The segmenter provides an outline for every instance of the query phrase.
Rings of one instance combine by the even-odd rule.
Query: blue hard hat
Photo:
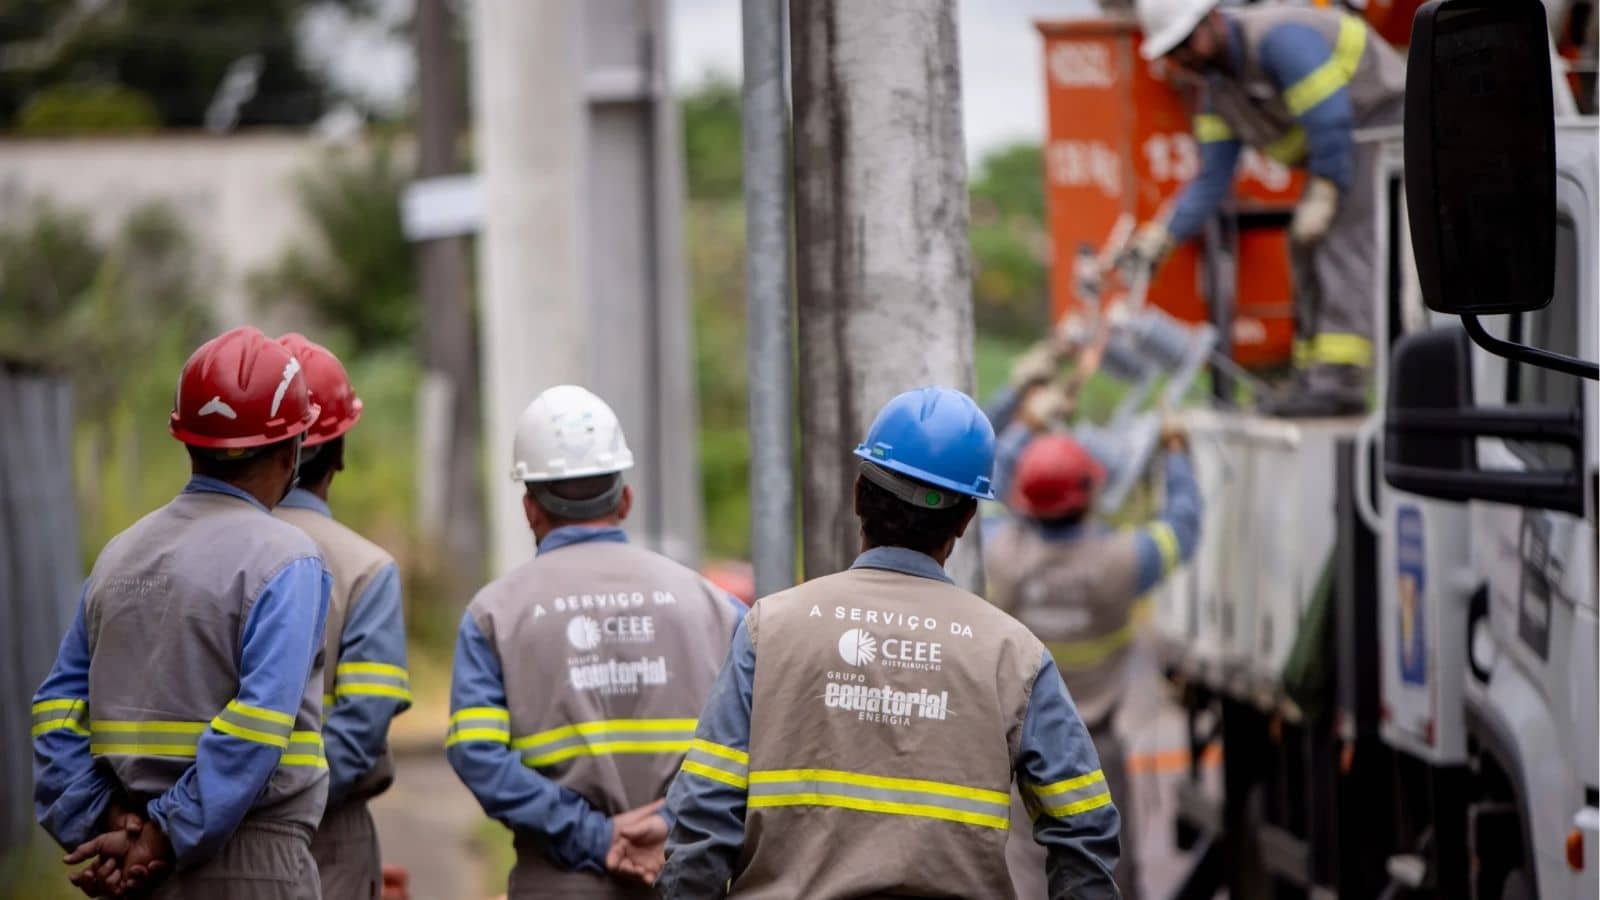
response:
[[[889,401],[878,414],[870,428],[865,441],[856,448],[855,455],[885,469],[931,485],[979,499],[994,499],[991,484],[995,455],[995,434],[989,419],[971,398],[960,391],[942,387],[925,387],[900,394]]]

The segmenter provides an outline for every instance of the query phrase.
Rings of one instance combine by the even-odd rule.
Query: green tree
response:
[[[680,100],[681,114],[689,198],[693,202],[742,202],[742,153],[741,90],[739,84],[723,75],[714,74]]]
[[[1038,144],[1018,143],[992,151],[981,159],[970,185],[971,221],[969,232],[975,266],[973,286],[976,321],[981,331],[1019,337],[1032,337],[1048,325],[1049,302],[1049,246],[1043,185],[1042,153]]]
[[[337,342],[358,352],[410,344],[415,337],[418,321],[416,274],[400,217],[400,198],[406,179],[388,146],[380,145],[371,151],[329,155],[320,166],[299,175],[295,186],[310,226],[309,240],[290,247],[275,265],[250,277],[252,293],[264,304],[292,302],[310,311],[339,333]]]

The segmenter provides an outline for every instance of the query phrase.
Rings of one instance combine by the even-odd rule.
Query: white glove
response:
[[[1011,368],[1010,379],[1012,386],[1020,388],[1049,381],[1061,368],[1061,356],[1054,340],[1047,338],[1036,343],[1015,360]]]
[[[1321,177],[1312,177],[1295,209],[1289,230],[1291,240],[1297,244],[1312,245],[1321,241],[1327,234],[1338,209],[1339,201],[1339,190],[1332,181]]]
[[[1018,415],[1019,419],[1033,431],[1044,431],[1055,425],[1066,423],[1071,417],[1074,411],[1073,401],[1059,386],[1050,384],[1036,386],[1026,394],[1021,404]]]
[[[1159,221],[1150,221],[1141,226],[1128,244],[1118,256],[1117,265],[1130,275],[1141,269],[1152,275],[1173,248],[1174,243],[1170,234],[1164,224]]]

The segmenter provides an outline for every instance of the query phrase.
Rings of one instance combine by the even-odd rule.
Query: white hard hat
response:
[[[1184,41],[1208,14],[1219,5],[1219,0],[1137,0],[1137,15],[1142,33],[1141,56],[1147,60],[1155,60],[1165,55]]]
[[[622,472],[633,466],[633,458],[616,414],[604,401],[587,389],[573,385],[558,385],[545,390],[532,401],[519,417],[514,439],[513,480],[525,482],[546,482]]]

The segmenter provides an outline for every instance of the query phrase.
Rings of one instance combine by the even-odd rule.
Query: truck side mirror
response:
[[[1553,296],[1556,211],[1555,130],[1546,19],[1540,0],[1435,0],[1417,10],[1408,58],[1405,98],[1404,149],[1406,197],[1419,282],[1427,307],[1441,313],[1474,315],[1525,312],[1544,308]]]
[[[1583,433],[1580,415],[1573,409],[1491,408],[1473,406],[1470,348],[1466,332],[1450,324],[1403,336],[1393,347],[1385,413],[1384,476],[1388,484],[1405,492],[1452,501],[1482,500],[1583,515],[1584,505],[1581,470]],[[1569,447],[1571,463],[1566,470],[1547,471],[1482,470],[1477,465],[1475,442],[1479,437],[1494,437]]]
[[[1477,321],[1479,315],[1537,311],[1553,297],[1556,214],[1555,124],[1549,38],[1541,0],[1433,0],[1418,9],[1414,21],[1406,78],[1404,144],[1406,199],[1418,280],[1429,309],[1459,316],[1471,340],[1495,355],[1594,380],[1600,379],[1600,365],[1496,338]]]

